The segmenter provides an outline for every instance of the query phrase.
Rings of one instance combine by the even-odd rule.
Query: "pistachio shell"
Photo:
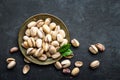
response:
[[[44,24],[43,27],[43,31],[48,34],[48,32],[49,34],[51,30],[50,29],[48,26],[49,25]]]
[[[29,47],[33,47],[33,45],[31,40],[30,37],[27,41],[27,42],[29,46]]]
[[[38,28],[36,27],[32,27],[30,31],[31,36],[33,37],[37,35]]]
[[[52,38],[50,34],[47,34],[45,38],[46,43],[47,42],[51,42],[52,40]]]
[[[74,47],[79,47],[80,44],[78,40],[74,39],[72,39],[71,42]]]
[[[58,61],[56,62],[55,62],[54,66],[58,69],[62,69],[62,66],[60,62]]]
[[[23,70],[23,74],[27,74],[29,72],[30,68],[30,66],[28,65],[24,65]]]
[[[67,59],[65,61],[64,59],[61,63],[61,65],[64,67],[62,68],[66,68],[70,66],[71,65],[71,61]]]
[[[89,48],[89,51],[93,54],[97,54],[98,52],[98,50],[96,46],[95,45],[91,45]]]
[[[46,61],[47,60],[47,56],[45,54],[41,54],[43,55],[38,58],[40,61]]]
[[[90,65],[91,68],[94,69],[98,68],[100,64],[100,61],[96,60],[95,60],[91,62]]]
[[[56,59],[60,57],[62,55],[58,52],[52,55],[53,60],[54,59]]]
[[[40,48],[38,49],[37,49],[34,55],[34,57],[39,57],[43,54],[39,51],[41,51],[41,48]]]
[[[59,45],[59,42],[57,41],[52,41],[51,45],[52,45],[56,47],[60,46]]]
[[[31,50],[32,52],[33,48],[28,48],[26,53],[27,55],[31,55]]]
[[[51,57],[51,54],[48,52],[46,52],[47,57]]]
[[[63,38],[61,34],[57,34],[57,41],[62,42],[63,40]]]
[[[49,25],[51,30],[55,29],[56,25],[56,23],[52,22],[53,23],[49,23],[51,24]]]
[[[33,27],[37,24],[36,23],[35,21],[31,21],[27,26],[29,28]]]
[[[36,46],[39,48],[41,48],[42,44],[42,40],[41,39],[37,39],[36,42]]]
[[[77,67],[73,68],[73,69],[71,73],[72,76],[77,76],[80,71],[81,70]]]
[[[7,66],[8,69],[12,69],[16,64],[16,62],[14,61],[10,61],[10,62]]]
[[[83,66],[83,62],[81,61],[76,61],[75,64],[76,67],[82,67]]]
[[[10,61],[15,61],[15,59],[13,58],[7,58],[6,61],[8,63],[12,62]]]
[[[55,29],[55,31],[59,31],[60,30],[60,26],[58,24]]]
[[[48,25],[50,24],[51,20],[51,18],[46,18],[45,20],[45,24]]]
[[[39,38],[44,38],[45,36],[44,32],[43,31],[39,29],[37,33],[38,33]]]
[[[50,46],[49,48],[49,52],[52,54],[55,54],[56,52],[56,48],[54,46]]]
[[[42,27],[44,24],[44,22],[41,18],[39,21],[38,19],[36,26],[38,27]]]
[[[64,39],[66,35],[64,30],[62,29],[58,31],[58,34],[61,34],[63,37]]]
[[[27,29],[25,32],[26,36],[30,36],[31,34],[30,33],[30,29]]]
[[[48,43],[44,43],[43,46],[43,50],[47,52],[49,48],[49,47]]]
[[[23,47],[27,49],[29,46],[27,41],[24,41],[22,44]]]
[[[57,31],[51,31],[51,35],[53,40],[56,40],[57,36]]]
[[[27,41],[29,38],[28,36],[23,36],[23,40]]]
[[[60,46],[64,46],[63,45],[68,43],[68,40],[67,39],[63,39],[63,41]]]
[[[13,47],[10,49],[10,53],[13,53],[18,51],[18,47]]]
[[[30,37],[33,47],[36,47],[36,44],[34,38],[31,37],[31,39]]]

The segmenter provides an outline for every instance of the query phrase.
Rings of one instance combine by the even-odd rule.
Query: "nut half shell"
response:
[[[27,74],[29,72],[30,68],[30,66],[28,65],[24,65],[23,70],[23,74]]]

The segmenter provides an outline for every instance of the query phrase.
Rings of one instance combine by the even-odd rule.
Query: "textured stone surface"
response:
[[[52,80],[120,80],[120,27],[120,0],[0,0],[0,53],[0,80]],[[64,75],[60,72],[62,71],[58,71],[52,66],[54,65],[44,66],[40,66],[32,64],[31,63],[31,68],[30,72],[26,75],[22,75],[22,68],[24,65],[23,57],[20,51],[15,53],[16,54],[9,54],[9,49],[14,46],[17,46],[17,38],[18,32],[22,23],[29,17],[33,15],[40,13],[49,13],[59,17],[60,18],[64,21],[70,31],[71,39],[74,38],[78,39],[80,41],[81,45],[78,49],[72,48],[74,52],[75,55],[71,62],[73,63],[77,60],[81,60],[84,62],[84,66],[81,68],[81,72],[80,73],[77,77],[73,78],[72,78],[68,75]],[[106,47],[106,51],[97,55],[92,55],[88,52],[88,48],[90,44],[93,44],[98,42],[103,43]],[[12,57],[16,59],[17,64],[15,68],[11,70],[7,70],[7,64],[5,61],[7,57]],[[99,68],[93,71],[88,66],[91,61],[95,60],[96,59],[100,60],[101,64]],[[73,68],[73,66],[70,67]]]

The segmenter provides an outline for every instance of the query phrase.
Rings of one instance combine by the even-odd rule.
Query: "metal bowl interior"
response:
[[[27,28],[27,24],[32,21],[36,21],[40,19],[46,20],[44,19],[49,18],[53,19],[52,20],[52,22],[54,22],[58,25],[60,25],[61,29],[63,29],[65,31],[66,35],[66,37],[70,43],[70,37],[69,32],[66,26],[62,20],[61,20],[57,17],[50,14],[44,13],[41,14],[37,14],[33,16],[32,16],[25,21],[22,25],[19,31],[18,38],[18,42],[20,50],[24,57],[30,61],[30,62],[40,65],[48,65],[53,63],[61,59],[62,57],[62,56],[57,59],[48,58],[46,61],[41,61],[37,59],[32,56],[30,56],[26,55],[26,49],[21,46],[21,45],[23,41],[23,36],[25,35],[25,31]]]

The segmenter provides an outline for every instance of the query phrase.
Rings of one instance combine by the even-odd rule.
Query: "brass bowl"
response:
[[[27,30],[27,24],[31,22],[32,21],[36,21],[40,19],[46,20],[44,19],[47,18],[51,18],[53,22],[54,22],[58,25],[60,25],[61,29],[63,29],[65,31],[66,35],[66,37],[70,43],[70,37],[69,32],[66,26],[62,20],[55,16],[50,14],[44,13],[40,13],[42,14],[37,14],[32,16],[25,21],[22,25],[19,31],[18,40],[19,47],[21,52],[22,52],[23,56],[31,62],[39,65],[48,65],[53,63],[61,59],[62,57],[62,56],[57,59],[53,60],[55,59],[49,58],[45,61],[41,61],[37,59],[32,56],[30,56],[26,55],[26,49],[21,46],[21,45],[23,41],[23,37],[25,34],[24,35],[26,28]]]

